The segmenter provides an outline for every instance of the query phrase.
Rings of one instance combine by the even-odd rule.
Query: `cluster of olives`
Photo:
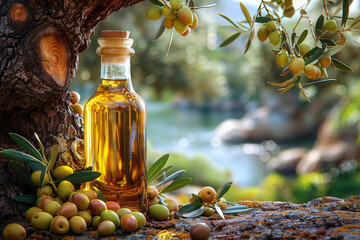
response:
[[[132,232],[143,227],[146,223],[146,218],[141,212],[134,212],[125,208],[120,208],[119,204],[113,201],[109,201],[105,202],[97,198],[98,196],[94,190],[88,189],[81,189],[76,192],[72,183],[65,180],[59,183],[57,190],[57,196],[55,197],[51,186],[47,185],[38,188],[37,195],[36,206],[29,208],[26,212],[26,219],[35,229],[42,230],[49,230],[55,234],[62,235],[68,233],[70,229],[74,234],[82,234],[90,227],[97,230],[101,236],[108,236],[113,234],[118,227],[127,232]],[[23,226],[13,223],[6,226],[3,232],[4,239],[26,239],[26,231]],[[72,168],[65,166],[60,166],[53,171],[54,178],[61,178],[73,173]],[[32,182],[40,187],[40,179],[41,171],[35,171],[31,176]],[[44,184],[49,183],[49,175],[45,176]]]
[[[303,72],[308,78],[312,80],[316,80],[324,77],[326,73],[325,69],[331,64],[331,57],[327,57],[319,59],[315,62],[310,64],[305,65],[304,56],[311,50],[310,46],[306,43],[302,43],[299,45],[300,55],[302,56],[290,56],[286,50],[286,46],[276,53],[276,62],[280,67],[284,67],[288,65],[289,70],[296,76]],[[269,21],[259,28],[258,33],[258,37],[261,42],[263,42],[269,39],[269,41],[272,45],[277,46],[280,42],[280,33],[278,29],[275,21]],[[336,31],[337,25],[335,20],[328,20],[324,26],[324,30],[325,30],[331,33]]]
[[[216,192],[212,187],[208,186],[207,186],[203,188],[197,194],[200,198],[205,204],[205,209],[203,215],[203,216],[208,217],[209,217],[215,213],[215,209],[211,206],[214,205],[216,201],[217,202],[222,211],[227,209],[227,203],[225,198],[223,198],[223,197],[218,200],[216,200]],[[192,196],[189,201],[191,203],[194,201]]]
[[[198,25],[198,18],[196,14],[188,7],[183,5],[182,0],[170,0],[170,7],[168,4],[162,7],[155,5],[151,6],[146,12],[146,18],[153,21],[158,20],[164,15],[163,25],[168,29],[172,29],[174,27],[177,32],[183,36],[187,36],[190,32],[190,29],[195,30]]]
[[[173,218],[176,211],[177,212],[178,210],[178,205],[176,201],[170,198],[165,198],[164,201],[166,205],[161,204],[160,200],[158,196],[159,193],[157,188],[153,186],[149,186],[147,189],[147,193],[149,210],[150,215],[155,219],[161,221],[170,219],[169,218],[169,217]]]
[[[265,42],[268,38],[269,40],[269,41],[272,45],[277,46],[280,42],[281,39],[279,30],[277,29],[277,25],[275,21],[269,21],[264,24],[264,25],[260,27],[257,34],[259,39],[261,42]]]
[[[82,115],[84,110],[82,105],[78,103],[80,100],[80,95],[79,93],[75,91],[72,91],[70,92],[71,96],[70,100],[71,106],[74,112],[80,115]]]

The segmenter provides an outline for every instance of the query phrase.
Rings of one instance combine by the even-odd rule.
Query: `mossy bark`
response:
[[[68,92],[70,81],[74,78],[78,64],[78,53],[87,49],[90,44],[90,37],[98,23],[113,12],[143,0],[91,0],[87,1],[79,0],[38,0],[34,1],[24,0],[0,0],[0,127],[0,149],[16,148],[15,144],[10,140],[8,133],[13,132],[20,134],[35,143],[34,132],[39,135],[47,150],[54,144],[60,144],[60,152],[57,165],[68,165],[78,170],[84,167],[83,146],[83,117],[73,112],[69,102],[70,96]],[[11,198],[28,190],[16,180],[8,165],[9,159],[0,156],[0,219],[6,220],[20,214],[21,209]]]

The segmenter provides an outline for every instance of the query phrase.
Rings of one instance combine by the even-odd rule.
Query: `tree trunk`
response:
[[[62,1],[52,0],[0,0],[0,110],[0,149],[17,148],[9,137],[8,132],[14,132],[20,134],[35,143],[34,132],[38,134],[49,154],[49,147],[59,143],[60,151],[56,165],[69,165],[76,170],[82,169],[85,165],[83,150],[83,118],[72,111],[69,100],[71,96],[68,92],[70,81],[75,75],[78,62],[78,53],[87,49],[90,44],[90,37],[98,23],[113,12],[143,0],[87,0],[66,0]],[[0,210],[0,219],[7,220],[20,214],[21,208],[11,197],[29,191],[22,184],[17,181],[8,166],[9,159],[0,156]]]

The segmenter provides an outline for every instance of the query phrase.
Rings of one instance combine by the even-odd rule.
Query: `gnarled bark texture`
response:
[[[48,152],[51,145],[60,144],[60,153],[58,158],[57,165],[68,165],[78,170],[84,167],[83,143],[83,118],[72,111],[69,101],[68,89],[77,69],[78,53],[84,51],[90,44],[90,37],[98,23],[113,12],[143,0],[62,0],[0,0],[0,149],[17,148],[9,137],[8,132],[15,132],[35,142],[34,132],[38,133]],[[13,196],[26,192],[26,188],[20,183],[16,179],[8,166],[9,159],[0,156],[0,210],[0,219],[7,220],[20,213],[19,204],[11,200]]]

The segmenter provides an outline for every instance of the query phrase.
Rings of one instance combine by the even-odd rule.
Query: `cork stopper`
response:
[[[103,30],[102,33],[102,37],[105,38],[121,38],[128,39],[130,34],[130,32],[128,31],[112,30]]]

